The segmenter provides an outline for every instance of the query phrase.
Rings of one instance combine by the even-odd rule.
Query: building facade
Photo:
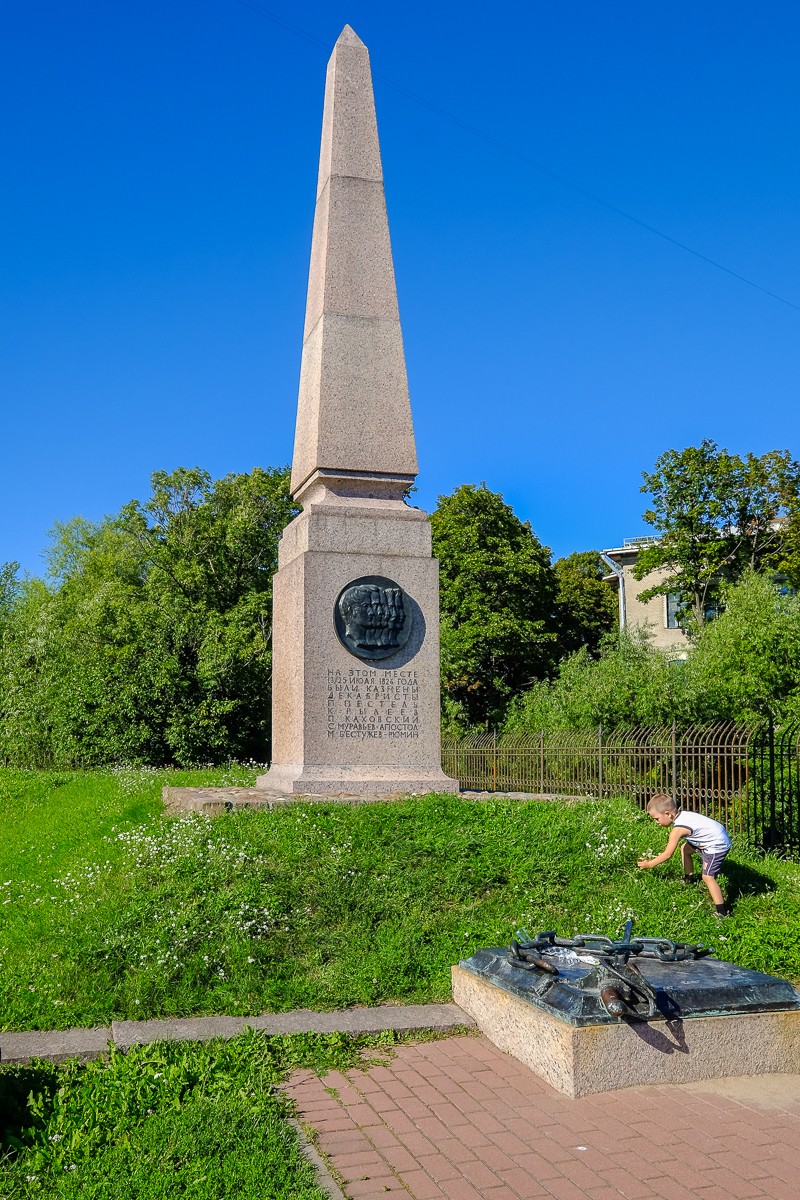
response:
[[[636,579],[633,573],[640,551],[658,539],[645,537],[624,539],[622,546],[600,552],[611,571],[605,578],[617,590],[620,601],[620,626],[631,628],[648,628],[654,645],[679,657],[685,657],[688,647],[688,639],[677,618],[679,597],[675,594],[659,595],[647,600],[642,600],[642,593],[663,582],[668,576],[668,572],[662,569],[652,571],[642,580]]]

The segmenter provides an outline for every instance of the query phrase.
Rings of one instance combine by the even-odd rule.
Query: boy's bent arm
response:
[[[690,831],[687,827],[681,827],[677,826],[672,829],[666,846],[663,852],[657,856],[651,859],[642,859],[636,864],[640,869],[644,869],[658,866],[665,862],[670,858],[677,848],[682,838],[686,836]]]

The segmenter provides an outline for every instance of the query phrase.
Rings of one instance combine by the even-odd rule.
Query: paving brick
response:
[[[382,1125],[380,1126],[370,1127],[367,1134],[369,1140],[376,1148],[381,1149],[399,1146],[400,1143],[395,1133],[386,1126]]]
[[[586,1197],[590,1200],[620,1200],[621,1193],[616,1189],[605,1185],[599,1188],[589,1189],[586,1193]]]
[[[407,1114],[399,1110],[383,1112],[383,1119],[386,1125],[402,1139],[403,1133],[413,1132],[415,1129],[414,1123]]]
[[[619,1192],[629,1200],[637,1200],[641,1197],[650,1197],[654,1194],[652,1188],[638,1179],[628,1171],[617,1169],[603,1173],[603,1182],[617,1188]]]
[[[475,1161],[477,1157],[482,1156],[485,1147],[477,1147],[470,1141],[465,1141],[460,1138],[450,1137],[438,1143],[438,1149],[452,1161],[456,1163],[465,1164]]]
[[[648,1181],[648,1185],[656,1195],[664,1200],[695,1200],[695,1190],[668,1176],[660,1176]]]
[[[514,1158],[504,1151],[495,1145],[491,1144],[481,1149],[479,1156],[481,1162],[495,1172],[506,1171],[510,1170],[516,1166]]]
[[[585,1190],[591,1187],[600,1186],[606,1182],[603,1177],[590,1168],[582,1160],[574,1159],[570,1162],[560,1164],[560,1169],[564,1176],[569,1179],[577,1186]]]
[[[485,1110],[471,1114],[471,1123],[477,1128],[485,1133],[490,1134],[503,1131],[506,1126],[511,1126],[512,1121],[502,1122]]]
[[[483,1101],[478,1097],[466,1092],[459,1093],[451,1092],[448,1097],[449,1101],[460,1111],[467,1115],[471,1115],[474,1112],[483,1110]]]
[[[405,1190],[395,1175],[384,1175],[373,1179],[351,1182],[347,1182],[347,1194],[355,1200],[368,1197],[384,1197],[392,1192],[402,1194]]]
[[[549,1138],[533,1136],[525,1138],[520,1136],[519,1132],[514,1132],[512,1136],[516,1137],[518,1145],[525,1145],[536,1151],[542,1158],[551,1163],[558,1164],[570,1161],[574,1158],[574,1150],[558,1143]],[[499,1144],[499,1138],[492,1138]]]
[[[451,1126],[463,1124],[468,1122],[468,1116],[453,1104],[445,1101],[429,1105],[432,1114],[446,1126]]]
[[[727,1190],[730,1196],[740,1200],[761,1195],[764,1184],[763,1178],[759,1180],[741,1178],[728,1169],[721,1167],[710,1172],[709,1182],[717,1184]],[[778,1168],[779,1163],[773,1163],[771,1174],[790,1182],[794,1181],[798,1186],[798,1193],[800,1196],[800,1185],[797,1169],[789,1167],[784,1176]]]
[[[530,1151],[525,1151],[514,1155],[516,1165],[526,1170],[530,1177],[536,1181],[545,1181],[549,1179],[561,1177],[562,1173],[558,1167],[544,1159],[537,1153]]]
[[[463,1172],[460,1166],[454,1163],[441,1153],[436,1152],[431,1155],[419,1156],[418,1163],[432,1179],[439,1183],[447,1179],[458,1178],[462,1176]],[[470,1164],[470,1177],[472,1178],[474,1170],[480,1163]]]
[[[354,1124],[359,1127],[367,1127],[382,1124],[382,1117],[365,1101],[348,1106],[346,1110],[347,1115]]]
[[[384,1081],[381,1089],[386,1096],[396,1099],[401,1097],[406,1098],[414,1096],[412,1090],[408,1088],[406,1084],[399,1081],[395,1078]]]
[[[788,1128],[782,1131],[778,1130],[773,1131],[781,1138],[772,1145],[772,1158],[794,1168],[800,1172],[800,1147],[797,1143],[798,1136],[800,1136],[800,1125],[793,1128]]]
[[[545,1183],[532,1178],[529,1172],[520,1167],[515,1167],[510,1170],[500,1172],[500,1177],[505,1185],[511,1188],[526,1200],[538,1197],[546,1197],[552,1195]]]
[[[336,1168],[341,1172],[362,1168],[361,1174],[368,1174],[368,1169],[385,1163],[383,1155],[374,1149],[370,1149],[354,1153],[346,1154],[336,1153]]]
[[[492,1097],[493,1094],[490,1088],[479,1082],[473,1079],[464,1089],[472,1098],[483,1101]]]
[[[352,1121],[344,1111],[340,1110],[340,1112],[335,1115],[318,1119],[314,1123],[316,1130],[323,1132],[345,1132],[353,1130],[355,1127]]]
[[[387,1081],[391,1081],[395,1080],[395,1075],[389,1068],[383,1065],[369,1068],[369,1075],[376,1081],[383,1084]]]
[[[349,1188],[352,1183],[365,1180],[371,1180],[385,1177],[391,1169],[382,1157],[374,1154],[361,1163],[346,1163],[341,1156],[336,1156],[334,1164],[336,1170],[347,1184]],[[347,1156],[351,1158],[360,1158],[364,1156]]]
[[[797,1182],[789,1183],[775,1179],[771,1179],[765,1182],[762,1195],[769,1200],[797,1200],[798,1196],[798,1186]]]
[[[521,1151],[526,1149],[526,1143],[521,1140],[518,1135],[506,1130],[501,1130],[500,1132],[492,1134],[490,1138],[491,1143],[510,1155],[516,1155]]]
[[[412,1120],[431,1115],[428,1107],[413,1096],[408,1098],[401,1097],[397,1099],[398,1107],[409,1116]]]
[[[749,1157],[745,1158],[741,1153],[722,1152],[713,1154],[708,1159],[709,1167],[718,1166],[732,1173],[739,1178],[747,1180],[757,1180],[764,1177],[767,1172],[767,1166],[761,1161],[752,1161]]]
[[[480,1192],[474,1187],[470,1181],[462,1176],[461,1178],[442,1181],[441,1187],[448,1200],[483,1200],[485,1193]]]
[[[482,1148],[487,1145],[494,1144],[494,1136],[491,1137],[482,1131],[478,1130],[475,1126],[470,1124],[451,1130],[451,1134],[456,1134],[469,1146],[474,1149],[479,1154]]]
[[[570,1180],[563,1177],[554,1178],[546,1181],[547,1193],[557,1200],[586,1200],[586,1195],[585,1191],[577,1186]]]
[[[520,1200],[519,1194],[514,1190],[503,1184],[497,1185],[499,1186],[484,1190],[483,1195],[486,1200]]]
[[[317,1141],[321,1149],[330,1156],[339,1154],[346,1155],[368,1152],[373,1149],[371,1144],[358,1130],[350,1133],[335,1132],[327,1134],[323,1133],[318,1135]]]
[[[404,1146],[414,1155],[419,1159],[420,1158],[433,1155],[437,1153],[437,1148],[426,1138],[420,1133],[415,1130],[406,1134],[401,1134],[400,1139]]]
[[[352,1069],[347,1075],[355,1087],[363,1094],[382,1090],[379,1081],[375,1079],[371,1072],[367,1069],[360,1070],[356,1069]]]
[[[580,1156],[579,1161],[596,1173],[600,1174],[605,1171],[625,1164],[619,1163],[617,1155],[610,1155],[603,1153],[588,1141],[585,1151],[575,1151]]]
[[[408,1089],[412,1092],[416,1092],[419,1087],[428,1085],[428,1079],[418,1070],[406,1065],[402,1065],[395,1059],[394,1077],[397,1082]],[[438,1076],[441,1073],[439,1067],[433,1069],[433,1074]]]
[[[442,1063],[442,1070],[445,1075],[456,1082],[462,1082],[471,1079],[471,1072],[466,1068],[459,1065],[454,1061]]]
[[[438,1184],[422,1169],[409,1172],[401,1172],[400,1178],[413,1200],[438,1200],[446,1195]]]
[[[432,1141],[437,1144],[442,1140],[450,1136],[451,1132],[449,1128],[436,1117],[432,1115],[427,1115],[417,1119],[416,1125],[420,1132]]]
[[[385,1160],[395,1172],[412,1170],[416,1168],[418,1164],[417,1158],[404,1146],[399,1145],[392,1147],[384,1147],[381,1152]]]

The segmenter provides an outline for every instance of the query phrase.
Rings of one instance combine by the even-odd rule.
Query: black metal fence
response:
[[[675,727],[617,728],[612,731],[541,731],[537,734],[481,735],[442,744],[444,771],[460,780],[462,788],[493,792],[520,792],[545,796],[602,797],[628,795],[643,808],[654,794],[670,793],[680,806],[703,812],[723,822],[731,833],[766,849],[794,854],[800,853],[800,721],[777,727],[771,722],[750,725],[727,722],[679,730]]]

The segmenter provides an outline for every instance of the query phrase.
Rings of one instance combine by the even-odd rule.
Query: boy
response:
[[[717,917],[728,916],[729,909],[716,878],[718,872],[730,848],[731,843],[729,835],[723,825],[706,816],[683,810],[678,810],[672,798],[664,793],[653,797],[647,805],[647,812],[662,828],[673,826],[664,852],[653,858],[640,860],[637,865],[641,869],[652,868],[666,861],[672,856],[681,840],[685,838],[681,850],[685,882],[692,882],[694,865],[693,854],[695,850],[701,854],[702,878],[715,905]]]

